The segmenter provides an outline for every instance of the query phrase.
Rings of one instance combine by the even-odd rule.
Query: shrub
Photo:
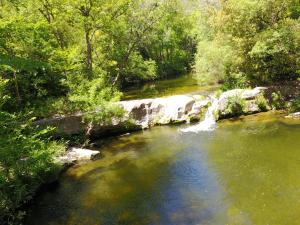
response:
[[[300,93],[296,98],[292,100],[290,106],[289,104],[288,110],[291,112],[296,112],[300,111]]]
[[[282,109],[285,107],[285,102],[283,97],[280,91],[276,92],[273,92],[271,95],[272,100],[271,104],[273,109],[275,110]]]
[[[26,122],[22,122],[20,117],[1,111],[0,112],[0,169],[0,224],[16,224],[21,219],[24,213],[19,210],[22,205],[30,200],[39,186],[43,183],[53,179],[53,176],[58,174],[60,167],[55,161],[54,157],[61,153],[64,149],[63,145],[45,138],[45,136],[49,131],[50,129],[38,131],[32,125],[30,119]]]
[[[224,83],[222,89],[224,90],[228,90],[238,88],[247,88],[248,85],[249,87],[249,83],[247,82],[247,78],[245,74],[241,73],[229,73],[231,74],[227,74],[224,78]]]
[[[91,81],[81,81],[81,84],[76,86],[72,87],[71,91],[68,97],[70,102],[69,105],[73,107],[72,111],[79,110],[86,113],[84,119],[89,122],[111,122],[112,118],[118,117],[119,119],[123,114],[123,110],[114,103],[120,99],[121,93],[117,91],[113,88],[107,85],[103,78],[98,78]]]
[[[245,107],[246,103],[245,100],[240,97],[241,96],[236,95],[236,96],[229,97],[228,101],[226,106],[225,113],[232,116],[237,116],[243,114]]]
[[[261,94],[259,95],[255,98],[255,102],[258,106],[261,111],[267,111],[269,108],[268,102],[264,96],[265,95]]]

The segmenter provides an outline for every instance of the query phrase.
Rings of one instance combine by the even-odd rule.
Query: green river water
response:
[[[148,98],[161,97],[175,95],[185,94],[189,93],[198,94],[205,94],[203,95],[209,94],[214,91],[217,90],[218,86],[199,86],[197,81],[192,75],[188,74],[183,76],[180,76],[176,78],[165,80],[160,80],[147,83],[141,86],[132,86],[128,88],[124,91],[123,100],[128,100]]]
[[[239,224],[268,225],[287,225],[300,224],[300,120],[285,119],[280,113],[269,112],[245,117],[235,120],[226,120],[218,123],[218,127],[213,132],[187,133],[179,133],[179,128],[186,127],[190,125],[156,127],[152,129],[110,139],[101,149],[102,159],[69,169],[61,178],[59,184],[51,190],[39,196],[29,212],[26,223],[30,225],[85,225],[100,224],[111,225],[115,224],[142,225],[162,224],[167,225],[235,225]]]

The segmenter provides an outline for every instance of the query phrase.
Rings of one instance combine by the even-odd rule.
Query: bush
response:
[[[285,102],[283,97],[280,91],[276,92],[273,92],[271,95],[272,100],[271,104],[273,109],[275,110],[282,109],[285,107]]]
[[[203,41],[203,40],[198,43],[197,53],[195,58],[195,62],[194,69],[198,80],[201,85],[208,85],[215,84],[220,81],[224,80],[227,72],[228,66],[231,65],[234,59],[233,55],[234,55],[232,48],[223,43],[219,43],[218,40],[210,41]]]
[[[114,103],[120,99],[121,93],[117,91],[113,88],[107,85],[102,77],[89,81],[82,80],[80,84],[72,87],[70,93],[68,97],[69,105],[72,109],[73,112],[77,110],[84,112],[86,112],[84,119],[90,122],[111,122],[112,118],[122,117],[124,111]]]
[[[215,91],[214,95],[216,98],[220,98],[221,94],[222,96],[223,91],[221,89],[217,89],[219,90]]]
[[[224,84],[222,88],[224,90],[228,90],[238,88],[245,88],[250,85],[249,84],[245,75],[246,74],[240,73],[230,73],[232,74],[227,74],[224,79]]]
[[[261,111],[267,111],[269,108],[268,102],[264,96],[265,95],[261,94],[259,95],[255,98],[255,102],[258,106]]]
[[[290,106],[289,104],[288,110],[291,112],[296,112],[300,111],[300,93],[296,98],[292,100]]]
[[[61,153],[65,149],[62,144],[46,139],[45,136],[49,131],[50,129],[38,131],[32,126],[31,121],[21,122],[21,118],[17,116],[1,111],[0,112],[0,149],[1,147],[0,156],[0,224],[14,224],[21,220],[24,213],[19,210],[22,205],[30,200],[41,184],[53,179],[53,176],[57,174],[60,169],[60,165],[57,164],[54,157]]]
[[[241,96],[236,95],[236,96],[229,97],[225,111],[225,112],[227,115],[236,116],[242,115],[244,111],[246,103],[245,100],[240,97]]]

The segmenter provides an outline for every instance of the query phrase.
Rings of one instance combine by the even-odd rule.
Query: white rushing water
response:
[[[207,112],[206,112],[204,120],[202,121],[198,124],[184,129],[180,129],[180,131],[184,133],[191,132],[197,133],[203,131],[213,131],[216,127],[217,125],[215,117],[215,111],[217,110],[218,106],[218,99],[214,97],[211,97],[212,103],[213,104],[209,107]]]

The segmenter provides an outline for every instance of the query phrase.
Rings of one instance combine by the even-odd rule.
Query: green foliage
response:
[[[162,14],[159,21],[154,25],[152,34],[144,42],[142,46],[140,46],[143,55],[156,61],[158,72],[158,77],[163,78],[170,76],[178,75],[186,73],[190,70],[196,48],[195,36],[193,32],[195,22],[195,16],[192,14],[186,14],[179,0],[173,0],[171,1],[165,1],[166,3],[162,9]]]
[[[220,98],[221,94],[222,96],[223,91],[221,89],[217,89],[219,90],[215,91],[214,95],[216,98]]]
[[[263,94],[259,94],[255,99],[255,102],[258,106],[261,111],[268,111],[269,109],[269,105],[267,100],[264,96]]]
[[[300,36],[299,19],[300,11],[299,2],[292,0],[283,0],[285,1],[273,0],[262,1],[256,0],[229,0],[227,1],[221,1],[221,7],[207,7],[202,13],[200,20],[199,30],[200,38],[195,65],[195,70],[198,75],[199,79],[208,82],[214,82],[221,81],[225,82],[226,89],[231,88],[251,85],[266,84],[277,81],[288,80],[295,80],[299,76],[300,44]]]
[[[276,92],[273,92],[271,95],[272,100],[271,102],[272,108],[276,110],[281,109],[283,109],[285,106],[285,102],[283,97],[280,91]]]
[[[109,122],[113,118],[117,118],[123,116],[123,110],[116,105],[115,102],[120,99],[120,93],[114,90],[114,88],[105,85],[105,82],[100,78],[89,81],[85,80],[81,81],[80,85],[72,87],[68,98],[70,102],[69,105],[74,108],[83,112],[87,112],[83,118],[91,122]]]
[[[195,60],[195,72],[199,81],[201,85],[214,84],[219,81],[224,80],[227,72],[227,67],[232,64],[232,61],[235,53],[231,47],[227,45],[223,45],[220,41],[216,40],[211,41],[209,40],[203,40],[198,43],[197,53]]]
[[[288,106],[288,111],[291,112],[299,112],[300,110],[300,95],[299,92],[293,100],[292,100]]]
[[[126,81],[129,82],[139,81],[142,80],[142,81],[153,80],[157,77],[157,66],[155,61],[151,59],[147,60],[143,59],[141,55],[140,55],[136,53],[130,57],[130,62],[128,63],[128,67],[126,68],[124,72],[126,73]]]
[[[41,183],[48,181],[52,175],[56,173],[59,167],[54,161],[54,157],[64,149],[63,145],[57,143],[52,141],[42,139],[49,130],[36,130],[32,124],[32,119],[24,122],[24,117],[17,116],[13,114],[3,111],[3,106],[10,97],[5,94],[8,81],[1,78],[0,81],[0,142],[0,190],[0,224],[13,224],[19,222],[24,214],[18,210],[20,206],[30,200]]]
[[[222,89],[227,90],[233,89],[236,88],[247,88],[249,86],[249,82],[248,82],[245,74],[241,73],[232,73],[229,75],[228,73],[225,77],[223,82],[224,82]]]
[[[5,94],[5,90],[8,82],[8,80],[6,80],[0,77],[0,110],[9,98],[9,96]]]
[[[225,110],[225,113],[231,116],[238,116],[243,114],[245,107],[246,103],[245,100],[240,97],[241,96],[236,95],[236,96],[229,97],[228,100]]]
[[[55,162],[54,158],[64,150],[64,145],[47,139],[46,136],[52,129],[37,130],[32,124],[33,119],[28,119],[24,116],[20,116],[3,111],[3,105],[10,98],[5,94],[8,81],[0,78],[0,166],[0,224],[14,224],[19,222],[24,214],[18,208],[31,199],[37,189],[41,184],[51,180],[58,173],[60,166]]]
[[[36,190],[41,184],[50,180],[59,172],[59,165],[54,161],[54,157],[61,153],[64,149],[64,146],[55,142],[45,139],[45,135],[50,131],[48,130],[37,131],[31,123],[32,119],[25,122],[20,117],[1,111],[0,112],[0,124],[1,128],[0,135],[0,190],[0,223],[4,225],[6,223],[11,224],[21,216],[20,212],[18,211],[20,206],[30,200],[34,194]]]
[[[4,108],[11,112],[19,110],[26,111],[35,111],[40,117],[47,116],[56,110],[67,112],[71,110],[77,111],[84,109],[73,107],[81,105],[83,100],[89,101],[89,97],[84,97],[78,102],[67,98],[77,94],[74,87],[80,85],[77,89],[90,88],[88,84],[99,83],[99,79],[102,79],[101,83],[105,83],[104,87],[110,87],[115,90],[133,82],[146,81],[184,73],[189,70],[195,50],[194,36],[191,31],[193,27],[193,17],[191,13],[186,13],[178,0],[157,1],[145,0],[82,1],[84,0],[68,1],[49,0],[45,1],[5,1],[1,2],[0,15],[0,68],[1,78],[9,80],[6,92],[11,97],[11,101],[5,103]],[[107,103],[116,99],[110,91],[103,91],[97,96],[95,106],[103,99],[103,103]],[[59,110],[62,101],[66,110]],[[54,99],[58,99],[58,103],[54,103]],[[108,97],[102,94],[109,93]],[[86,105],[92,105],[88,101]],[[100,104],[103,108],[106,104]]]

